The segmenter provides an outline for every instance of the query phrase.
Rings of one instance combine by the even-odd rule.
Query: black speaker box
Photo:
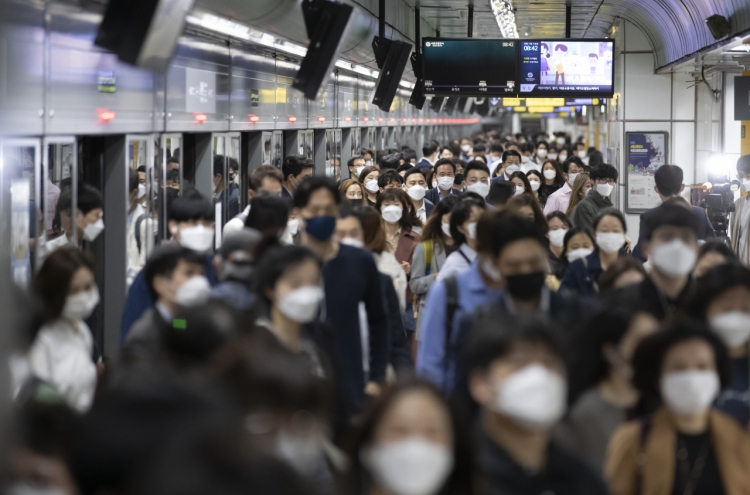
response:
[[[391,39],[387,53],[383,61],[378,79],[372,95],[372,103],[383,111],[389,112],[400,81],[406,67],[412,47],[411,44]],[[377,37],[373,42],[373,48],[376,49]]]

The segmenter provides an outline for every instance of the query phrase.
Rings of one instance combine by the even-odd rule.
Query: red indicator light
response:
[[[297,121],[297,118],[293,116],[289,116],[289,122],[292,122],[293,123]]]
[[[97,108],[96,110],[98,115],[99,123],[108,123],[116,118],[116,113],[107,109],[103,108]]]
[[[369,117],[365,116],[364,115],[363,120],[364,122],[368,122],[369,121]]]
[[[249,114],[248,116],[250,122],[255,123],[260,121],[260,117],[257,116],[252,114]]]
[[[206,114],[198,113],[194,113],[194,117],[197,122],[203,124],[201,123],[205,122],[208,118]]]
[[[351,121],[351,117],[347,116],[346,116],[344,120],[347,122]]]
[[[319,116],[318,119],[319,122],[325,122],[325,117]]]

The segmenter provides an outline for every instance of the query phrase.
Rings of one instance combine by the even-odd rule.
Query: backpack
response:
[[[426,241],[422,242],[424,248],[425,270],[425,276],[430,275],[431,273],[431,269],[434,259],[434,243],[431,239]],[[413,312],[415,320],[418,320],[419,310],[423,296],[415,294],[414,293],[412,307],[413,305]]]

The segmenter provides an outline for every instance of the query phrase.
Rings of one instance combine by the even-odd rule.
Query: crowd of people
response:
[[[491,131],[447,143],[427,142],[422,150],[363,150],[347,162],[349,177],[338,182],[313,174],[314,164],[303,156],[287,156],[280,168],[263,164],[247,180],[249,205],[224,224],[221,248],[214,250],[214,201],[187,187],[169,204],[169,238],[152,249],[132,275],[122,317],[120,353],[102,358],[87,323],[99,302],[93,258],[67,239],[47,253],[27,293],[14,293],[19,340],[11,361],[14,407],[6,474],[10,493],[103,494],[211,494],[525,495],[529,494],[704,495],[750,494],[750,271],[745,260],[747,220],[742,218],[743,193],[733,223],[731,244],[717,239],[704,210],[685,201],[682,170],[673,164],[660,167],[653,178],[663,204],[641,215],[637,243],[628,236],[628,220],[610,199],[620,177],[599,152],[562,134],[525,136]],[[81,187],[75,216],[69,200],[60,200],[64,233],[76,218],[79,239],[92,235],[103,215],[100,195]],[[745,191],[750,191],[750,155],[736,165]],[[136,176],[130,180],[132,213],[142,197]]]

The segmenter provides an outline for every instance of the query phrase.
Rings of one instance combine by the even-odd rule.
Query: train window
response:
[[[272,163],[270,163],[280,169],[283,161],[284,156],[283,149],[283,131],[273,131],[272,152]]]
[[[161,157],[158,163],[157,172],[159,191],[158,200],[163,212],[160,216],[160,220],[157,224],[161,239],[169,239],[171,235],[168,230],[168,226],[169,212],[172,204],[180,195],[184,188],[184,183],[181,150],[182,148],[182,138],[180,134],[169,134],[161,136]]]
[[[127,136],[127,154],[128,174],[126,190],[128,201],[126,218],[123,223],[126,230],[126,264],[128,287],[135,277],[145,265],[147,259],[157,242],[159,218],[158,211],[158,202],[154,197],[154,193],[157,189],[154,170],[155,157],[159,155],[159,146],[152,136]]]
[[[272,161],[272,139],[273,133],[269,131],[262,133],[263,150],[262,163],[264,165],[270,165]]]
[[[213,199],[216,206],[216,221],[217,247],[219,246],[221,235],[221,226],[240,213],[240,165],[241,161],[240,152],[240,133],[229,133],[227,134],[214,134],[212,146],[213,154]]]
[[[32,253],[35,249],[38,237],[44,234],[43,218],[41,214],[41,207],[37,193],[39,185],[37,181],[41,167],[39,141],[32,139],[4,140],[1,146],[0,163],[2,163],[2,203],[10,205],[10,238],[11,272],[13,280],[20,286],[27,287],[32,273]]]

